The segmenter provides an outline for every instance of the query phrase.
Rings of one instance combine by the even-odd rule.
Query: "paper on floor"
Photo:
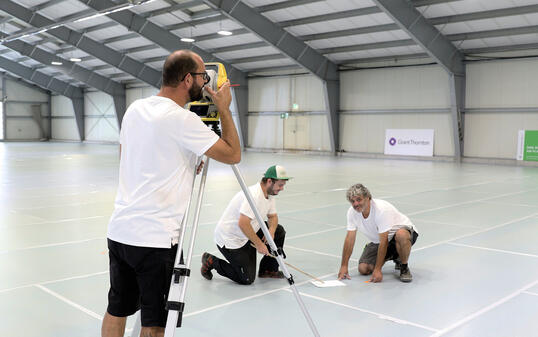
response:
[[[311,281],[311,283],[317,287],[330,287],[345,286],[346,284],[338,280],[328,280],[326,281],[322,282],[324,283],[317,281]]]

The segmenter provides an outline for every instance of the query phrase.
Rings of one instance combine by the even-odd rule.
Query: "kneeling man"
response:
[[[338,275],[338,279],[350,278],[348,271],[348,262],[353,250],[357,228],[372,242],[366,245],[359,260],[359,273],[363,275],[372,274],[370,282],[381,282],[383,277],[381,269],[386,260],[393,260],[396,264],[395,268],[400,270],[400,281],[405,282],[412,282],[412,275],[408,266],[408,261],[412,245],[416,242],[418,235],[415,227],[411,222],[408,217],[399,212],[393,205],[386,201],[379,199],[373,199],[368,189],[361,184],[355,184],[348,189],[346,196],[351,205],[347,213],[347,233],[344,244],[341,265]]]
[[[264,255],[260,262],[258,277],[284,278],[283,273],[278,270],[279,266],[277,260],[269,256],[269,250],[261,228],[243,192],[242,190],[233,197],[219,221],[216,227],[214,236],[216,245],[226,259],[224,260],[205,252],[202,257],[201,275],[210,281],[213,276],[211,270],[215,269],[217,273],[240,284],[249,285],[255,280],[256,272],[256,251]],[[282,248],[284,243],[285,235],[285,230],[278,222],[278,218],[276,210],[274,196],[284,189],[286,182],[290,179],[282,166],[277,165],[269,167],[260,182],[249,187],[250,192],[261,216],[267,218],[266,224],[277,247]]]

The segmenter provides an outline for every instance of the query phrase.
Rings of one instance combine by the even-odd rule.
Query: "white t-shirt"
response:
[[[168,98],[155,96],[134,101],[128,108],[124,116],[120,133],[121,155],[119,171],[119,183],[115,203],[115,207],[108,226],[108,238],[115,241],[136,246],[169,248],[173,240],[177,241],[180,226],[191,193],[197,157],[202,155],[220,138],[212,131],[192,112],[184,109]]]
[[[231,249],[237,249],[243,246],[249,239],[242,231],[239,225],[239,221],[240,213],[250,218],[252,227],[255,233],[261,228],[242,190],[240,191],[233,197],[220,219],[216,227],[214,235],[215,243],[220,247],[225,247]],[[276,214],[276,208],[273,196],[266,198],[261,187],[260,183],[248,187],[262,219],[267,220],[267,215],[272,214]]]
[[[405,228],[416,230],[415,226],[411,222],[408,217],[399,212],[393,205],[386,201],[379,199],[371,199],[370,206],[370,215],[365,219],[361,212],[357,212],[353,207],[349,207],[347,214],[347,231],[354,231],[358,229],[370,240],[375,243],[379,243],[379,233],[389,232],[388,240],[390,241],[398,229]]]

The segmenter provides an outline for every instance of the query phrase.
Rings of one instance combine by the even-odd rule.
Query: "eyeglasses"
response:
[[[206,72],[188,72],[190,73],[185,74],[181,80],[182,81],[184,80],[187,75],[188,74],[190,74],[194,76],[198,75],[202,75],[204,77],[202,77],[204,81],[204,85],[208,83],[209,83],[210,79],[211,79],[208,73]]]

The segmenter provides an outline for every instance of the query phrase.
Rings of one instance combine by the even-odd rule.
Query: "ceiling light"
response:
[[[72,62],[81,62],[82,60],[81,58],[71,57],[70,60]]]
[[[186,42],[193,42],[196,40],[192,38],[181,38],[181,41]]]
[[[51,64],[53,65],[57,65],[58,66],[64,64],[62,62],[56,61],[52,61]]]
[[[228,36],[232,35],[233,33],[229,31],[223,30],[221,30],[217,32],[219,35]]]

